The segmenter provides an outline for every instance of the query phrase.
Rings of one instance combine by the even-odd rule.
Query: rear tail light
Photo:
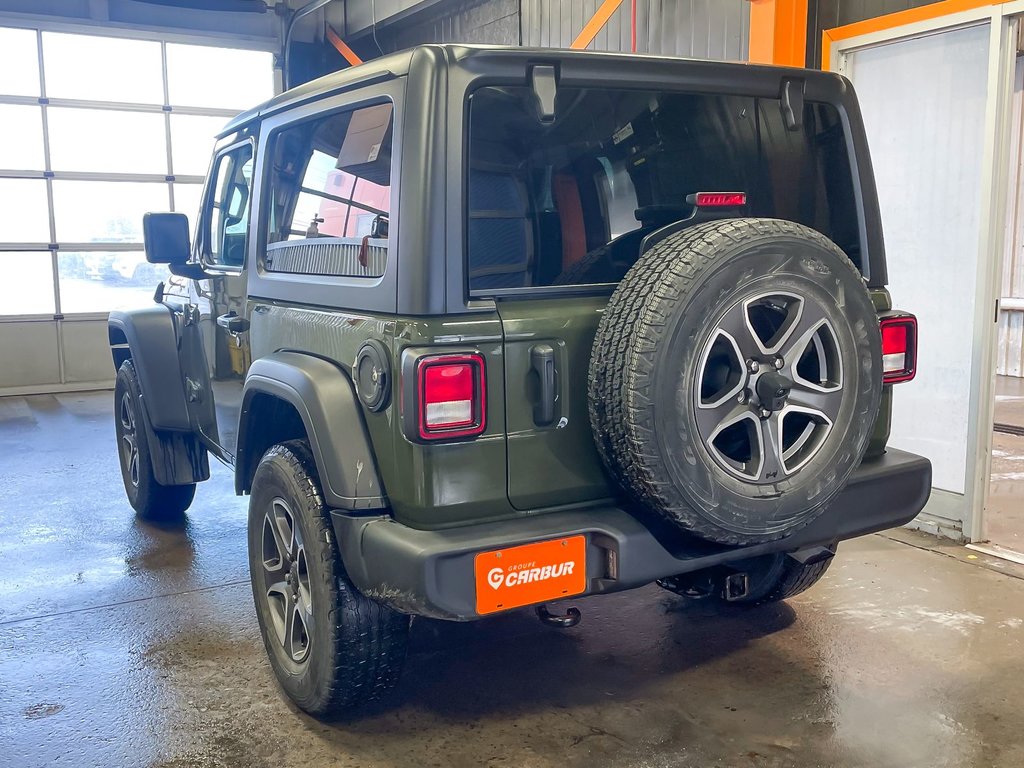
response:
[[[917,321],[915,316],[907,313],[898,313],[884,316],[879,320],[882,342],[883,384],[891,384],[913,380],[916,373],[917,351]]]
[[[432,440],[475,436],[484,432],[486,417],[485,377],[483,356],[477,354],[430,355],[419,359],[416,364],[418,434],[421,439]]]
[[[746,205],[746,194],[741,192],[699,192],[695,194],[688,196],[687,202],[700,208],[715,207],[738,207]]]

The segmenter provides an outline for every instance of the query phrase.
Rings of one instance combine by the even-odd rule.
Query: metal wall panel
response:
[[[998,340],[997,374],[1007,376],[1024,377],[1024,310],[1008,311],[1003,310],[999,317]]]
[[[749,37],[749,0],[639,0],[637,4],[637,52],[664,55],[725,60],[746,60]],[[568,47],[600,5],[602,0],[522,0],[523,45],[545,47]],[[623,2],[596,37],[590,47],[595,50],[630,51],[630,2]]]
[[[439,43],[458,42],[503,45],[518,45],[520,36],[519,0],[460,0],[456,2],[442,3],[415,17],[388,25],[379,29],[376,36],[377,45],[386,53],[426,43]],[[363,45],[370,45],[363,36]]]
[[[600,6],[602,0],[460,0],[456,2],[429,4],[420,13],[378,27],[377,42],[385,53],[423,43],[459,42],[547,47],[568,47]],[[637,52],[664,55],[746,61],[749,36],[749,0],[639,0],[637,4]],[[589,47],[594,50],[629,51],[631,47],[630,30],[630,2],[624,0]],[[366,35],[360,34],[360,42],[366,46]]]
[[[820,68],[821,62],[821,31],[929,4],[938,0],[816,0],[808,3],[808,12],[807,67]]]

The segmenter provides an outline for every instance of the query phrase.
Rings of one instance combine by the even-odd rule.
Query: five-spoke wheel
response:
[[[818,300],[788,291],[760,292],[735,302],[720,316],[708,338],[695,373],[695,419],[702,445],[722,468],[743,480],[760,484],[775,483],[796,473],[815,456],[827,438],[839,414],[844,394],[843,370],[836,331]]]
[[[300,528],[296,524],[291,508],[283,498],[276,497],[271,502],[264,517],[262,536],[263,563],[263,578],[275,637],[289,658],[298,665],[309,656],[315,618],[305,549]]]
[[[382,696],[396,682],[403,661],[409,618],[359,593],[349,579],[336,547],[330,514],[321,494],[319,477],[309,444],[295,439],[269,448],[259,461],[253,481],[248,518],[249,563],[253,594],[260,630],[271,666],[284,691],[305,711],[316,716],[329,716],[364,705]]]
[[[133,487],[138,488],[140,477],[138,435],[133,401],[129,392],[125,392],[121,395],[118,412],[118,416],[121,428],[120,433],[120,454],[123,470]]]

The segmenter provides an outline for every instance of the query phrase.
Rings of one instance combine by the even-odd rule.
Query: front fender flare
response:
[[[107,326],[112,335],[115,329],[125,337],[138,376],[144,405],[153,429],[180,432],[192,432],[184,391],[184,383],[178,353],[178,341],[172,310],[164,305],[154,305],[143,309],[110,312]]]
[[[360,404],[349,376],[334,363],[304,353],[281,351],[256,360],[249,368],[243,390],[236,461],[236,493],[249,492],[249,472],[237,471],[260,459],[247,455],[253,398],[260,393],[278,398],[293,406],[301,418],[316,462],[325,502],[332,508],[352,510],[377,509],[385,507],[387,503]]]

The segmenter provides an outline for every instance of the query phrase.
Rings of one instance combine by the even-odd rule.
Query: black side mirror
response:
[[[146,259],[150,263],[178,266],[188,264],[190,257],[189,225],[187,215],[180,213],[146,213],[143,218],[143,231]]]

